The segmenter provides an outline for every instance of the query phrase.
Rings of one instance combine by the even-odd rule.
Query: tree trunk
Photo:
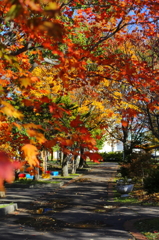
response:
[[[80,157],[79,155],[75,157],[76,170],[77,169],[79,168]]]
[[[44,149],[42,152],[43,168],[44,174],[47,170],[47,153]]]
[[[6,196],[6,195],[5,191],[0,191],[0,198],[5,198]]]
[[[85,161],[82,156],[84,152],[84,148],[82,147],[80,147],[80,155],[79,168],[83,168],[84,166],[84,161]]]
[[[55,160],[54,159],[54,152],[52,148],[51,155],[51,161]]]
[[[123,144],[123,161],[126,162],[130,163],[131,162],[131,158],[127,158],[132,154],[133,147],[130,146],[130,147],[126,145],[128,144],[124,143]]]
[[[62,164],[61,175],[64,176],[68,176],[68,158],[66,154],[63,154],[63,159]]]
[[[64,155],[62,151],[61,150],[60,159],[60,165],[62,166],[64,158]]]
[[[76,173],[77,165],[76,161],[77,163],[77,157],[79,156],[75,156],[75,158],[73,155],[72,162],[72,169],[71,173],[74,174]]]
[[[35,167],[35,172],[36,170],[37,174],[35,174],[34,179],[35,181],[39,180],[39,167]]]
[[[126,126],[125,128],[122,124],[123,138],[123,160],[125,163],[126,159],[127,152],[126,148],[127,150],[126,143],[128,135],[128,131]]]
[[[123,162],[125,162],[126,156],[126,145],[124,141],[123,143]]]

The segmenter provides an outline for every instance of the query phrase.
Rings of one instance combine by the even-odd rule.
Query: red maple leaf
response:
[[[84,123],[80,120],[80,116],[77,116],[76,119],[72,120],[70,124],[72,128],[73,127],[75,128],[82,124]]]
[[[23,164],[17,161],[12,161],[7,153],[3,151],[1,151],[0,154],[0,190],[3,190],[4,192],[4,181],[9,182],[9,183],[13,182],[15,176],[14,171],[16,169],[20,169],[22,165]]]

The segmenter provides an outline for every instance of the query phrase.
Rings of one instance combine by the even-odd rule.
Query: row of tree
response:
[[[1,149],[9,153],[13,158],[22,152],[26,161],[32,166],[38,166],[37,156],[40,151],[45,150],[50,151],[54,146],[58,145],[65,156],[72,154],[76,157],[79,153],[82,160],[88,158],[99,161],[100,157],[97,153],[97,142],[103,141],[103,136],[108,132],[110,136],[124,142],[124,153],[129,152],[141,139],[141,135],[148,130],[159,140],[158,116],[159,108],[158,93],[159,89],[158,78],[158,19],[158,0],[131,0],[94,0],[90,1],[76,0],[60,1],[42,0],[12,1],[2,0],[0,8],[0,57],[0,127]],[[8,170],[13,168],[12,161],[2,155],[1,160]],[[2,181],[8,179],[2,172],[0,176]],[[11,180],[13,175],[9,173]],[[130,139],[130,134],[134,137]]]

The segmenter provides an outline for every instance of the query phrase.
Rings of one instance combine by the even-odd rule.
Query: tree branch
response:
[[[38,46],[34,47],[36,46],[32,46],[33,42],[31,41],[27,42],[29,43],[25,43],[27,44],[23,47],[19,49],[17,49],[17,50],[10,53],[11,56],[16,56],[20,54],[29,50],[32,50],[38,48],[43,48],[43,46],[42,45]]]

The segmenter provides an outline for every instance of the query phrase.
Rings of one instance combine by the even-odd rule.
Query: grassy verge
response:
[[[132,192],[131,193],[130,192],[128,197],[121,197],[121,194],[116,191],[118,190],[114,189],[114,202],[117,202],[123,204],[136,204],[148,206],[159,206],[159,193],[155,193],[151,194],[148,195],[144,189],[142,183],[138,181],[139,182],[134,183],[134,187]],[[112,182],[117,183],[115,182],[121,178],[117,176],[118,177],[114,178],[114,181]]]
[[[68,176],[64,176],[58,175],[59,176],[54,176],[54,178],[60,179],[64,179],[67,178],[65,179],[70,178],[74,178],[80,176],[82,174],[69,174]]]
[[[114,194],[114,202],[118,203],[119,204],[130,206],[134,204],[136,205],[159,206],[159,193],[155,193],[150,195],[146,195],[146,194],[141,187],[142,186],[137,185],[137,191],[134,187],[134,191],[131,192],[128,197],[121,197],[121,196],[115,189]],[[149,240],[155,240],[159,239],[159,218],[152,218],[150,219],[145,219],[135,222],[135,228],[141,233]],[[139,189],[140,186],[140,191]]]
[[[98,163],[91,161],[86,161],[87,165],[100,165],[100,163]]]
[[[50,183],[54,184],[59,183],[59,181],[47,180],[40,180],[36,181],[27,179],[21,179],[14,182],[14,183],[29,184],[46,184]]]
[[[0,204],[0,208],[4,208],[8,206],[13,204],[14,203],[10,203],[8,204]]]
[[[141,200],[140,202],[137,198],[132,197],[134,196],[129,195],[129,197],[121,197],[116,191],[115,193],[114,202],[125,204],[141,204]]]
[[[147,239],[152,240],[154,240],[159,239],[159,218],[154,218],[150,219],[146,219],[138,221],[135,224],[135,226],[137,230],[147,237]]]
[[[118,190],[114,189],[114,202],[120,203],[123,204],[141,204],[141,202],[137,196],[132,194],[134,192],[129,193],[129,196],[127,197],[121,197],[121,194],[116,191]],[[116,184],[117,180],[121,179],[120,177],[116,177],[115,179],[114,177],[114,181]],[[134,188],[135,190],[135,185]]]

